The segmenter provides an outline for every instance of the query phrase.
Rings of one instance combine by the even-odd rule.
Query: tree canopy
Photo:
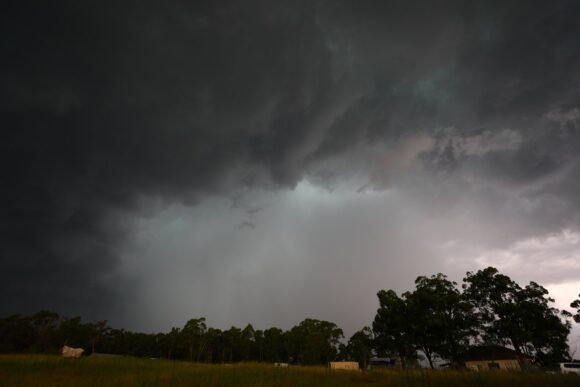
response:
[[[63,345],[83,347],[88,354],[98,352],[123,355],[164,358],[213,363],[246,361],[283,362],[298,364],[325,364],[336,359],[357,361],[364,369],[373,356],[398,358],[402,367],[417,363],[418,354],[422,354],[432,368],[439,359],[456,366],[461,364],[470,346],[478,344],[496,344],[513,348],[524,366],[531,357],[536,366],[549,367],[569,358],[567,342],[572,320],[580,323],[580,299],[570,303],[575,314],[555,309],[546,289],[533,281],[523,287],[493,267],[489,267],[478,271],[466,273],[461,288],[443,274],[417,277],[412,290],[399,294],[391,289],[377,292],[379,305],[371,327],[363,327],[345,342],[343,331],[334,322],[307,318],[288,330],[272,327],[262,330],[248,324],[242,328],[233,326],[224,330],[208,326],[205,317],[191,318],[181,327],[173,327],[166,333],[140,333],[110,327],[106,320],[85,323],[78,317],[63,317],[54,312],[43,310],[30,316],[15,315],[0,319],[0,352],[34,352],[57,353]]]
[[[480,338],[485,342],[512,346],[516,352],[522,366],[526,364],[524,360],[525,355],[531,357],[540,364],[545,365],[565,360],[568,356],[567,337],[570,331],[570,323],[561,318],[560,311],[550,306],[554,300],[548,296],[548,291],[537,283],[531,282],[523,288],[507,276],[500,273],[492,266],[474,273],[468,272],[464,280],[464,294],[467,300],[475,306],[475,314],[479,322]]]

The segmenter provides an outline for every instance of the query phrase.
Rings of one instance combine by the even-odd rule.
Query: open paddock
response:
[[[407,371],[387,370],[360,372],[333,370],[322,367],[278,367],[269,364],[245,363],[222,365],[210,365],[157,359],[85,357],[78,359],[68,359],[58,356],[36,355],[0,355],[0,386],[121,386],[125,387],[136,386],[319,386],[505,386],[580,386],[580,376],[538,372],[518,372],[496,371],[488,372],[412,370]]]

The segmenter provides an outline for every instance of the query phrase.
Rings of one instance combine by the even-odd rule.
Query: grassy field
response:
[[[580,376],[541,373],[491,372],[430,371],[426,370],[357,372],[349,371],[331,371],[322,367],[300,367],[278,368],[271,365],[250,363],[230,365],[207,365],[161,360],[153,360],[130,358],[98,358],[64,359],[58,356],[32,355],[0,355],[0,385],[5,386],[212,386],[234,385],[239,386],[349,386],[354,385],[377,386],[537,386],[580,386]]]

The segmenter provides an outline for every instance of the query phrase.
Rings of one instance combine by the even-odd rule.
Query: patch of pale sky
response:
[[[258,328],[277,326],[287,329],[307,317],[331,320],[343,327],[347,336],[363,326],[371,324],[377,307],[376,294],[378,290],[391,288],[401,292],[412,289],[414,277],[441,272],[460,283],[464,273],[492,265],[522,284],[532,280],[557,290],[556,299],[572,299],[577,291],[573,289],[580,272],[580,233],[568,229],[542,236],[517,240],[504,248],[491,248],[475,242],[482,229],[489,229],[487,223],[494,220],[478,217],[478,211],[451,210],[445,218],[421,205],[419,196],[413,196],[399,189],[357,191],[359,180],[346,180],[329,190],[303,179],[294,189],[275,192],[257,190],[245,192],[239,201],[244,205],[232,206],[231,200],[221,197],[211,197],[192,207],[173,205],[161,211],[156,216],[138,221],[138,229],[126,254],[130,276],[141,279],[137,299],[129,308],[130,313],[141,314],[144,325],[135,328],[150,330],[165,330],[173,326],[181,326],[190,317],[207,316],[209,324],[220,328],[251,323]],[[251,217],[256,229],[240,228],[240,224]],[[263,208],[250,216],[247,208]],[[569,287],[557,286],[569,282]]]

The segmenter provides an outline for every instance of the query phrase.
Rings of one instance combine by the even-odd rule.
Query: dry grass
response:
[[[246,363],[231,365],[209,365],[167,361],[130,358],[98,358],[64,359],[58,356],[32,355],[0,355],[0,385],[5,386],[160,386],[221,386],[225,385],[246,386],[345,386],[355,385],[376,386],[517,386],[580,386],[580,377],[576,375],[566,375],[542,373],[502,372],[488,372],[430,371],[426,370],[361,372],[351,371],[331,371],[322,367],[300,367],[278,368],[268,364]]]

